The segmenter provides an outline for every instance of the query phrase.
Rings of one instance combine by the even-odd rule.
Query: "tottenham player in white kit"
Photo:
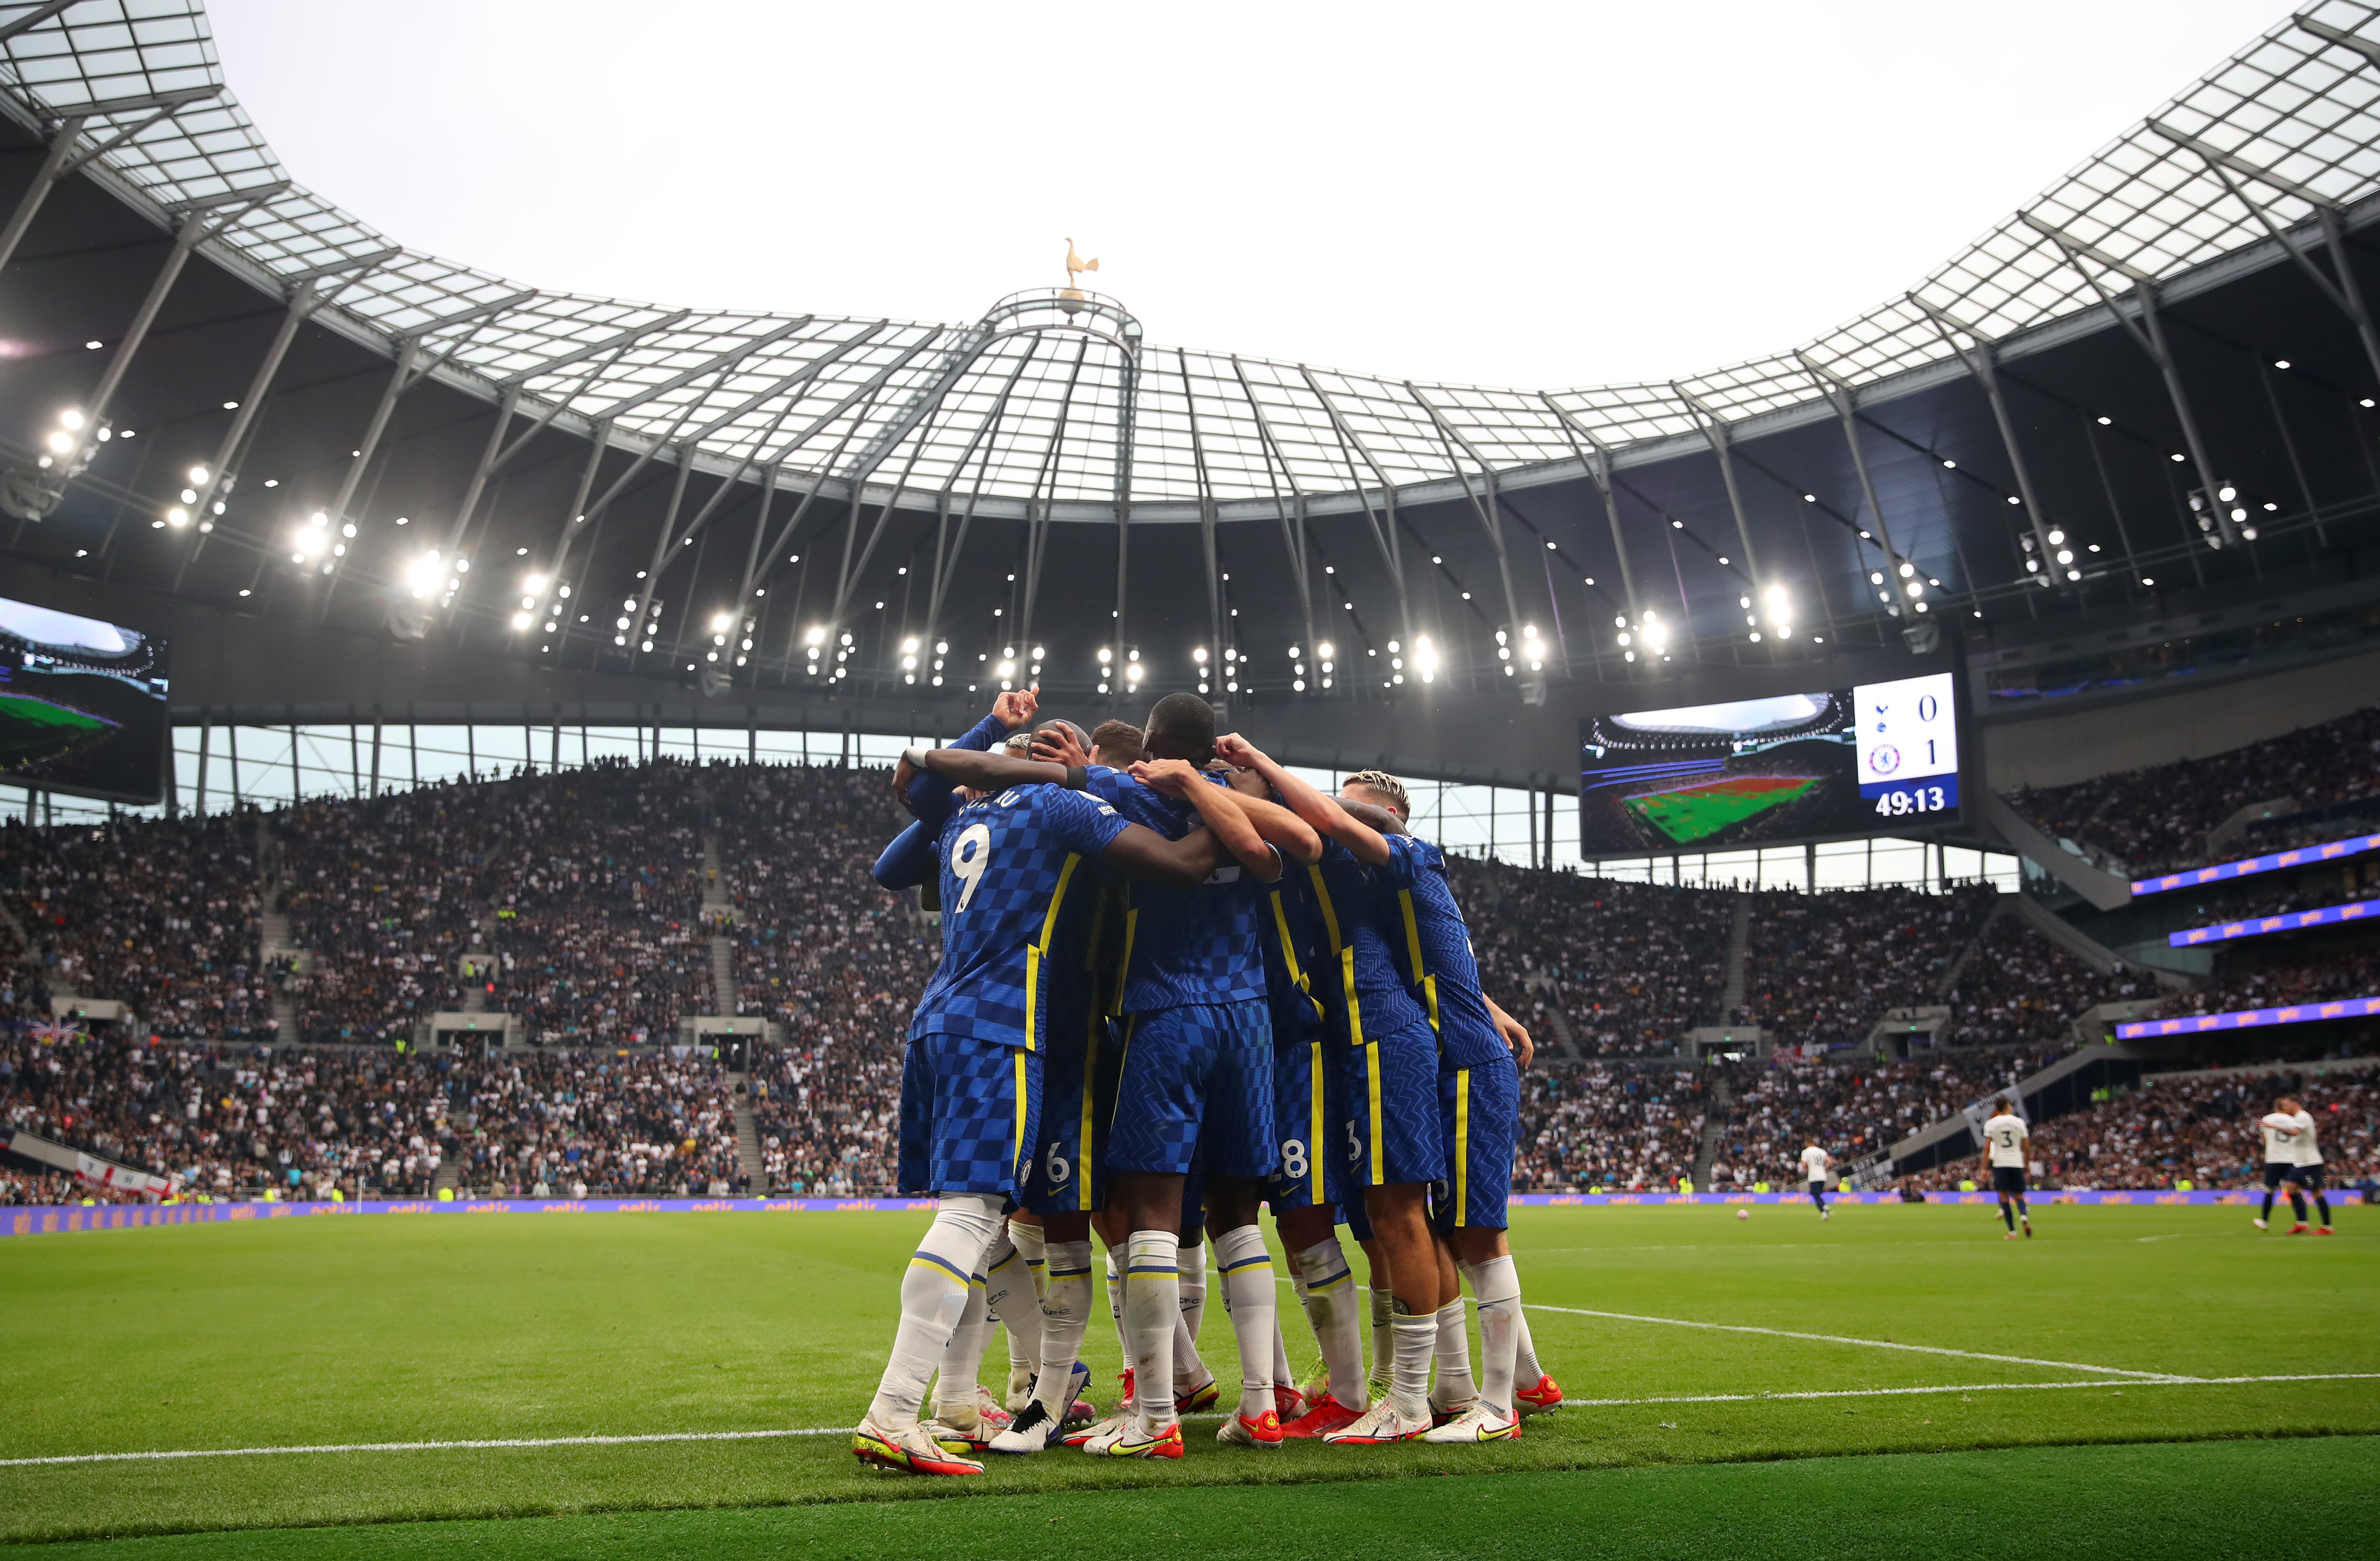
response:
[[[2287,1097],[2275,1101],[2275,1109],[2257,1120],[2264,1145],[2263,1180],[2265,1188],[2261,1214],[2252,1222],[2259,1230],[2267,1228],[2277,1192],[2295,1166],[2294,1139],[2298,1130],[2293,1114],[2289,1109]],[[2305,1212],[2302,1194],[2292,1187],[2289,1195],[2298,1218],[2297,1231],[2303,1231]]]
[[[1832,1163],[1832,1156],[1814,1140],[1801,1153],[1799,1160],[1804,1171],[1808,1194],[1817,1208],[1823,1219],[1831,1217],[1824,1197],[1828,1171]]]
[[[2283,1096],[2275,1101],[2275,1109],[2258,1121],[2265,1147],[2265,1196],[2262,1213],[2252,1222],[2259,1230],[2267,1227],[2277,1189],[2286,1183],[2295,1219],[2289,1235],[2308,1233],[2306,1194],[2312,1191],[2317,1202],[2321,1222],[2318,1234],[2332,1235],[2327,1200],[2323,1189],[2323,1161],[2316,1142],[2315,1121],[2295,1096]]]
[[[2026,1200],[2026,1169],[2029,1158],[2029,1130],[2022,1118],[2015,1115],[2010,1098],[2002,1095],[1994,1101],[1995,1114],[1984,1124],[1985,1155],[2006,1228],[2005,1239],[2017,1239],[2020,1220],[2024,1238],[2033,1236]]]

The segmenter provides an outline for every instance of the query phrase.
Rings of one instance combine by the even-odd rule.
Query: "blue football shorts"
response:
[[[1116,1096],[1121,1052],[1109,1020],[1100,1015],[1052,1015],[1042,1055],[1043,1073],[1038,1122],[1022,1207],[1038,1215],[1097,1212],[1104,1206],[1105,1178],[1099,1166]]]
[[[1519,1128],[1517,1067],[1508,1055],[1467,1068],[1441,1067],[1438,1082],[1439,1126],[1448,1176],[1432,1189],[1432,1220],[1441,1231],[1460,1226],[1497,1229],[1508,1228],[1507,1210]]]
[[[1015,1194],[1025,1184],[1028,1147],[1035,1142],[1044,1061],[1038,1053],[975,1038],[937,1034],[910,1041],[905,1058],[899,1113],[898,1186],[906,1195],[953,1192]]]
[[[1274,1167],[1269,1012],[1262,998],[1220,1005],[1189,1005],[1127,1016],[1116,1104],[1102,1162],[1106,1173],[1188,1173],[1195,1156],[1213,1177],[1261,1178]]]
[[[1277,1047],[1273,1064],[1274,1110],[1279,1157],[1266,1192],[1275,1213],[1344,1201],[1346,1119],[1344,1069],[1319,1039]]]
[[[1338,1152],[1344,1156],[1348,1188],[1438,1182],[1446,1177],[1445,1154],[1439,1125],[1437,1038],[1426,1019],[1416,1018],[1405,1026],[1352,1047],[1346,1061],[1347,1128]]]

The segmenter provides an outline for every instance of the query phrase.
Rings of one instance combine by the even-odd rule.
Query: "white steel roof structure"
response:
[[[1172,519],[1369,508],[1366,494],[1459,494],[1488,472],[1508,482],[1569,479],[1589,461],[1634,459],[1749,419],[1827,415],[1828,381],[1854,389],[1920,371],[1958,372],[1958,335],[1985,343],[2101,313],[2112,294],[2272,242],[2380,189],[2380,6],[2322,0],[2269,30],[1899,298],[1809,343],[1672,382],[1529,391],[1439,384],[1141,343],[1138,324],[1110,299],[1065,311],[1056,294],[1021,295],[972,324],[721,312],[559,294],[407,249],[287,177],[220,76],[204,7],[194,0],[19,0],[0,6],[0,107],[38,130],[78,119],[89,173],[158,218],[261,196],[202,243],[202,252],[276,294],[315,278],[330,299],[317,318],[393,354],[409,343],[435,376],[492,401],[511,395],[522,414],[638,451],[666,444],[702,468],[789,489],[1056,519]]]

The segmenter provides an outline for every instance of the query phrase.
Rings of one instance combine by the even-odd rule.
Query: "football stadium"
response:
[[[948,222],[899,284],[977,300],[945,321],[872,311],[807,242],[778,254],[760,308],[635,300],[497,267],[511,212],[555,213],[538,170],[593,157],[510,94],[415,93],[328,9],[200,0],[0,0],[0,1543],[63,1556],[921,1555],[1022,1538],[1098,1555],[1370,1546],[1422,1556],[2369,1553],[2380,1416],[2380,5],[2322,0],[2224,25],[2229,40],[2023,176],[2022,205],[1952,181],[1972,241],[1823,333],[1742,342],[1720,368],[1525,390],[1415,374],[1431,303],[1370,320],[1374,370],[1327,368],[1249,336],[1183,348],[1126,254],[1092,238],[972,244],[953,184],[881,165],[887,196]],[[1107,24],[1014,14],[968,24],[1050,30],[956,95],[893,84],[960,45],[874,18],[881,58],[801,54],[772,149],[665,170],[584,221],[691,267],[744,220],[877,246],[797,165],[861,156],[820,66],[956,145],[1002,94],[1064,96]],[[825,12],[518,5],[471,23],[554,44],[490,64],[523,91],[543,73],[698,163],[727,103],[638,94],[684,48],[759,76]],[[501,178],[433,250],[354,214],[327,141],[286,163],[266,134],[293,60],[332,71],[358,179],[473,137]],[[1135,116],[1151,157],[1294,80],[1314,37],[1451,61],[1505,17],[1439,18],[1437,40],[1338,11],[1283,30],[1284,67],[1169,22],[1230,89],[1179,124]],[[1257,296],[1318,249],[1358,292],[1366,232],[1264,237]],[[1527,322],[1483,286],[1449,311],[1488,350]],[[1701,217],[1647,245],[1769,246],[1702,196]],[[673,208],[681,173],[792,213]],[[1479,229],[1518,290],[1542,256]],[[1804,170],[1814,202],[1863,172],[1834,155]]]

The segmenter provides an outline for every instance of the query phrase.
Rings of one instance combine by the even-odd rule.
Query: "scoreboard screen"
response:
[[[0,597],[0,781],[105,799],[147,804],[163,799],[164,758],[170,732],[164,643],[129,628]]]
[[[1954,675],[1947,672],[1837,689],[1589,717],[1581,726],[1581,852],[1586,859],[1706,851],[1903,832],[1914,824],[1953,822],[1961,806],[1960,738]]]

